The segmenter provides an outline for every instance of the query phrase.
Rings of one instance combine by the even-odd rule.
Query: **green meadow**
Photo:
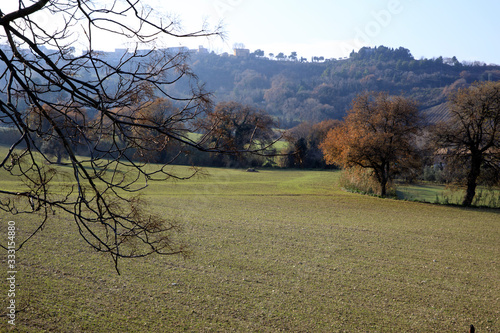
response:
[[[398,186],[396,192],[399,199],[432,203],[450,205],[460,205],[462,202],[465,195],[465,190],[463,187],[453,186],[447,186],[438,184],[426,183],[416,184]],[[473,206],[480,207],[500,208],[500,189],[496,188],[490,188],[478,186],[475,197],[473,202]]]
[[[478,332],[500,332],[500,210],[472,209],[379,198],[344,192],[336,185],[340,172],[324,171],[265,170],[255,173],[226,169],[204,169],[203,174],[188,180],[153,183],[143,194],[151,210],[176,220],[182,225],[182,231],[177,237],[189,245],[190,257],[156,256],[120,262],[121,275],[117,274],[111,259],[90,249],[80,238],[74,220],[61,213],[52,216],[43,230],[17,253],[16,300],[18,308],[15,331],[28,332],[466,332],[470,324],[474,324]],[[12,216],[2,213],[0,236],[3,245],[7,240],[6,221],[15,220],[20,238],[36,225],[30,216]],[[18,180],[3,177],[3,186],[15,187]],[[11,328],[4,315],[0,320],[0,332]],[[6,255],[2,259],[2,282],[7,278]],[[187,173],[186,167],[172,167],[174,172]],[[0,290],[6,300],[7,283]]]

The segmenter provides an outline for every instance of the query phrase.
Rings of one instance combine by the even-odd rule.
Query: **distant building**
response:
[[[198,53],[201,54],[209,54],[209,50],[200,45],[198,49]]]
[[[250,53],[250,49],[236,48],[232,51],[234,51],[234,55],[237,57],[248,57]]]

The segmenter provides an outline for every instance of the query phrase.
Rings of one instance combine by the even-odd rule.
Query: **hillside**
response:
[[[423,111],[425,115],[428,122],[431,123],[436,123],[441,121],[445,121],[448,117],[448,113],[447,102],[443,103],[427,109]]]
[[[304,121],[315,123],[327,119],[341,119],[349,108],[352,99],[359,93],[365,90],[387,91],[393,94],[403,94],[408,97],[415,98],[420,104],[423,111],[434,115],[445,102],[450,91],[479,80],[500,80],[500,66],[483,64],[479,62],[469,63],[461,63],[455,58],[415,59],[409,50],[402,48],[394,49],[382,46],[373,48],[363,48],[358,52],[353,52],[348,59],[332,59],[321,62],[302,62],[295,60],[272,60],[252,54],[246,57],[221,56],[213,54],[193,55],[192,60],[193,70],[206,85],[207,89],[213,92],[217,101],[233,100],[258,106],[280,119],[282,127],[288,127]]]
[[[402,47],[395,49],[381,46],[373,48],[363,48],[344,59],[331,59],[309,62],[303,58],[291,57],[267,58],[261,50],[240,57],[204,52],[200,53],[189,51],[189,65],[206,90],[213,93],[214,101],[235,101],[256,106],[263,109],[278,119],[282,128],[290,128],[302,122],[316,123],[328,119],[342,119],[356,95],[365,90],[386,91],[392,94],[403,94],[418,101],[423,111],[435,117],[441,111],[449,93],[457,88],[465,86],[475,81],[500,80],[500,66],[486,64],[479,62],[461,62],[455,58],[415,59],[409,50]],[[194,82],[188,76],[162,89],[179,98],[188,98]],[[114,52],[99,52],[98,56],[111,64],[116,63],[124,54],[122,49]],[[48,91],[43,94],[47,100],[56,100],[67,97],[62,92]],[[83,70],[78,74],[82,80],[90,82],[96,79],[96,73]],[[147,63],[157,53],[142,50],[138,51],[143,63]],[[178,48],[162,50],[173,57],[177,57]],[[108,78],[105,83],[110,87],[117,85],[116,78]],[[28,105],[26,101],[20,99],[21,108]],[[0,70],[5,70],[5,65],[0,61]],[[42,80],[35,73],[34,80]],[[87,110],[91,115],[93,110]]]

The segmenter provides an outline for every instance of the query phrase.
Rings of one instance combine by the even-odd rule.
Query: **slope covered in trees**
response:
[[[409,50],[402,47],[396,49],[380,46],[373,48],[365,47],[343,59],[328,59],[321,62],[322,57],[315,57],[311,63],[300,57],[279,57],[267,58],[264,51],[258,50],[245,57],[241,57],[203,53],[192,53],[189,60],[192,70],[205,85],[205,89],[213,93],[215,102],[234,101],[263,109],[279,120],[280,128],[290,128],[302,122],[316,123],[328,119],[342,119],[358,94],[367,91],[385,91],[392,95],[401,95],[414,99],[420,103],[420,109],[431,116],[431,120],[445,118],[446,108],[441,104],[446,103],[448,95],[458,88],[467,86],[476,81],[500,81],[500,66],[485,64],[481,62],[461,62],[455,58],[415,59]],[[190,83],[186,80],[180,80],[166,89],[169,93],[183,97],[190,90]],[[99,52],[99,57],[111,63],[118,61],[116,52]],[[83,71],[78,74],[82,80],[92,80],[96,74]],[[149,60],[147,50],[142,50],[139,55],[143,61]],[[111,87],[119,84],[111,78],[102,83]],[[55,101],[61,98],[61,92],[52,92],[50,97]],[[0,70],[5,70],[5,66],[0,63]]]
[[[460,62],[457,58],[415,59],[409,50],[404,48],[393,49],[381,46],[373,48],[363,48],[356,52],[352,52],[349,58],[340,60],[330,59],[323,62],[309,62],[294,60],[272,60],[254,53],[247,57],[220,56],[215,54],[207,54],[193,55],[191,59],[194,71],[205,84],[207,89],[214,92],[217,101],[236,101],[260,107],[279,119],[282,127],[290,127],[304,121],[315,123],[327,119],[342,119],[356,95],[364,91],[385,91],[395,95],[403,94],[418,101],[422,110],[430,109],[446,102],[448,94],[458,87],[462,87],[476,81],[500,80],[500,66],[486,64],[479,62]]]

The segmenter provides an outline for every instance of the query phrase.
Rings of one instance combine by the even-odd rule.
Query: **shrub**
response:
[[[375,178],[371,170],[359,167],[350,167],[352,168],[345,169],[339,179],[339,183],[342,188],[348,191],[358,193],[373,195],[381,195],[381,188],[379,183]],[[392,186],[392,184],[389,184],[387,192],[388,196],[396,196],[395,190]]]

